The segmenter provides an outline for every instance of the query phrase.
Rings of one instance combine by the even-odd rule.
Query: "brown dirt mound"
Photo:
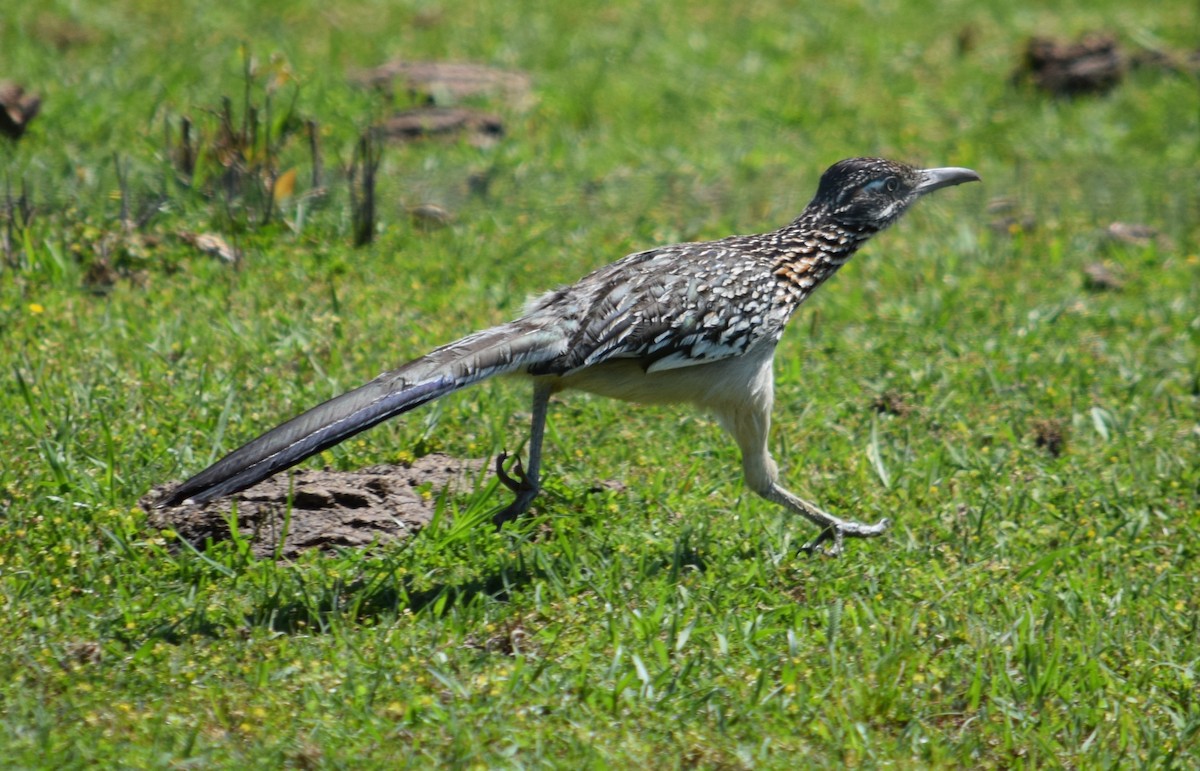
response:
[[[1126,71],[1126,58],[1115,37],[1106,33],[1096,33],[1072,43],[1041,37],[1031,38],[1027,43],[1022,69],[1039,88],[1060,96],[1070,96],[1088,93],[1106,93],[1122,80]]]
[[[293,474],[280,474],[239,493],[201,505],[184,505],[156,510],[152,502],[174,485],[157,486],[138,502],[148,515],[148,523],[151,528],[171,530],[198,549],[230,538],[229,516],[236,502],[238,530],[258,558],[282,557],[291,559],[307,549],[355,548],[409,538],[430,522],[442,490],[470,489],[485,461],[432,454],[416,460],[411,466],[381,465],[355,471],[303,470]],[[286,524],[286,542],[278,548]],[[290,498],[291,522],[285,521]]]

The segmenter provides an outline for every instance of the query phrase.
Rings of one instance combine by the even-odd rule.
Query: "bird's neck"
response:
[[[775,273],[795,294],[798,303],[835,273],[876,231],[866,228],[858,228],[840,223],[828,217],[824,211],[810,208],[793,221],[773,234],[779,249],[775,261]]]
[[[807,244],[815,240],[825,249],[832,252],[848,250],[852,253],[864,242],[877,233],[879,229],[869,224],[846,222],[834,217],[828,207],[814,203],[809,205],[798,217],[777,231],[782,240]]]

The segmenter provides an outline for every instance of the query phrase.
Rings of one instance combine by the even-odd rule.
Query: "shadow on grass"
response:
[[[555,592],[567,595],[584,591],[602,572],[625,578],[632,569],[644,579],[663,578],[673,584],[688,572],[708,570],[703,540],[691,527],[683,527],[671,544],[639,555],[635,563],[614,547],[596,544],[590,552],[580,552],[574,527],[594,533],[605,526],[603,521],[582,511],[569,516],[579,519],[570,532],[556,532],[552,518],[533,518],[513,529],[513,557],[498,559],[493,549],[477,540],[479,533],[492,527],[487,507],[450,523],[435,523],[432,528],[414,536],[400,548],[378,542],[365,549],[340,549],[316,564],[259,558],[249,541],[235,532],[230,540],[208,540],[199,548],[185,539],[162,547],[161,557],[175,563],[177,585],[190,597],[188,610],[175,620],[134,630],[114,630],[113,636],[134,650],[148,642],[184,643],[189,637],[219,638],[263,628],[281,634],[324,634],[346,625],[390,623],[403,616],[431,613],[439,618],[479,600],[508,601],[515,591],[540,582],[556,586]],[[429,582],[427,570],[454,565],[481,565],[476,574],[457,581]],[[237,608],[223,608],[220,600],[197,600],[202,595],[218,596],[226,591],[240,591],[244,599]]]
[[[479,577],[457,582],[441,583],[418,588],[418,580],[412,576],[397,577],[391,572],[357,580],[342,587],[332,587],[317,597],[290,600],[277,604],[268,599],[246,617],[247,625],[267,627],[276,632],[291,634],[302,632],[328,631],[333,618],[354,623],[394,619],[406,614],[432,613],[439,617],[478,600],[508,601],[514,591],[541,582],[562,582],[562,576],[578,571],[574,557],[560,556],[544,566],[530,564],[539,561],[522,554],[516,563]],[[689,533],[683,533],[670,550],[664,549],[654,556],[646,555],[641,566],[642,576],[649,579],[667,572],[670,583],[678,581],[686,570],[706,571],[707,559],[690,542]],[[612,559],[617,555],[615,551],[600,555],[605,559]]]
[[[494,574],[457,583],[444,583],[416,589],[417,579],[407,577],[384,583],[374,579],[360,579],[341,589],[310,600],[296,599],[277,604],[268,600],[246,616],[246,623],[251,626],[260,626],[285,634],[329,632],[334,621],[354,624],[394,619],[409,613],[414,614],[429,612],[441,617],[455,607],[465,606],[479,598],[506,601],[512,589],[528,585],[539,578],[533,571],[505,569]]]

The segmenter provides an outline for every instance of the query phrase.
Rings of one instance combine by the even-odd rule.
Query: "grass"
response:
[[[1124,44],[1195,50],[1195,3],[837,3],[799,10],[786,2],[619,4],[580,8],[534,3],[265,3],[255,10],[123,0],[105,4],[23,4],[0,20],[6,75],[45,95],[44,109],[21,142],[2,146],[7,244],[0,280],[0,445],[0,754],[10,767],[796,767],[801,766],[1188,767],[1197,756],[1200,379],[1196,308],[1200,306],[1200,123],[1195,76],[1136,69],[1110,95],[1059,101],[1009,82],[1026,36],[1117,29]],[[153,484],[188,474],[291,413],[465,332],[515,316],[526,297],[650,244],[774,228],[799,212],[827,164],[858,153],[977,168],[986,183],[941,193],[872,244],[800,312],[778,354],[774,449],[792,486],[843,515],[896,520],[886,540],[853,543],[842,560],[798,556],[809,529],[742,489],[736,450],[708,419],[681,409],[641,409],[574,395],[554,405],[548,436],[548,488],[529,524],[500,533],[468,525],[506,502],[491,484],[446,502],[448,516],[405,546],[259,562],[236,540],[197,554],[148,529],[135,501]],[[393,57],[486,61],[532,73],[537,102],[526,110],[487,100],[509,129],[500,144],[428,143],[384,150],[375,243],[353,250],[345,170],[362,129],[390,108],[345,76]],[[314,461],[348,469],[436,450],[477,458],[523,441],[528,394],[516,384],[490,383],[348,442]],[[186,114],[211,138],[222,96],[240,113],[247,84],[253,105],[272,105],[275,168],[297,170],[297,192],[263,218],[264,196],[223,194],[212,179],[180,179],[163,138]],[[306,197],[311,156],[288,113],[319,125],[328,194]],[[216,232],[244,251],[238,267],[203,255],[175,234]],[[1140,246],[1109,241],[1101,231],[1114,220],[1153,225],[1162,237]],[[451,209],[453,225],[428,232],[411,226],[405,208],[424,202]],[[1099,261],[1125,280],[1114,291],[1089,291],[1082,268]],[[1019,225],[992,227],[988,201],[1006,198]],[[141,231],[121,225],[121,210],[151,216]],[[486,194],[470,193],[471,174],[491,180]],[[14,210],[24,189],[33,221]]]

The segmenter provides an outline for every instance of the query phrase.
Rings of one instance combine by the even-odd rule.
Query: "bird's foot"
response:
[[[498,529],[506,523],[516,519],[527,511],[538,491],[536,483],[530,479],[525,470],[519,456],[515,458],[512,466],[513,476],[504,468],[504,462],[508,457],[507,451],[502,451],[495,459],[495,471],[501,483],[516,495],[516,499],[508,506],[493,516],[493,523]]]
[[[512,468],[517,477],[513,478],[504,467],[504,462],[509,457],[507,451],[503,451],[496,456],[495,469],[498,479],[511,491],[518,494],[535,488],[525,472],[522,462],[519,456],[514,457]]]
[[[875,524],[870,525],[854,521],[848,521],[835,519],[822,529],[816,538],[800,548],[808,554],[821,553],[831,556],[838,556],[843,552],[845,538],[869,538],[881,536],[891,525],[890,519],[884,518]],[[828,548],[821,548],[826,541],[833,541]]]

